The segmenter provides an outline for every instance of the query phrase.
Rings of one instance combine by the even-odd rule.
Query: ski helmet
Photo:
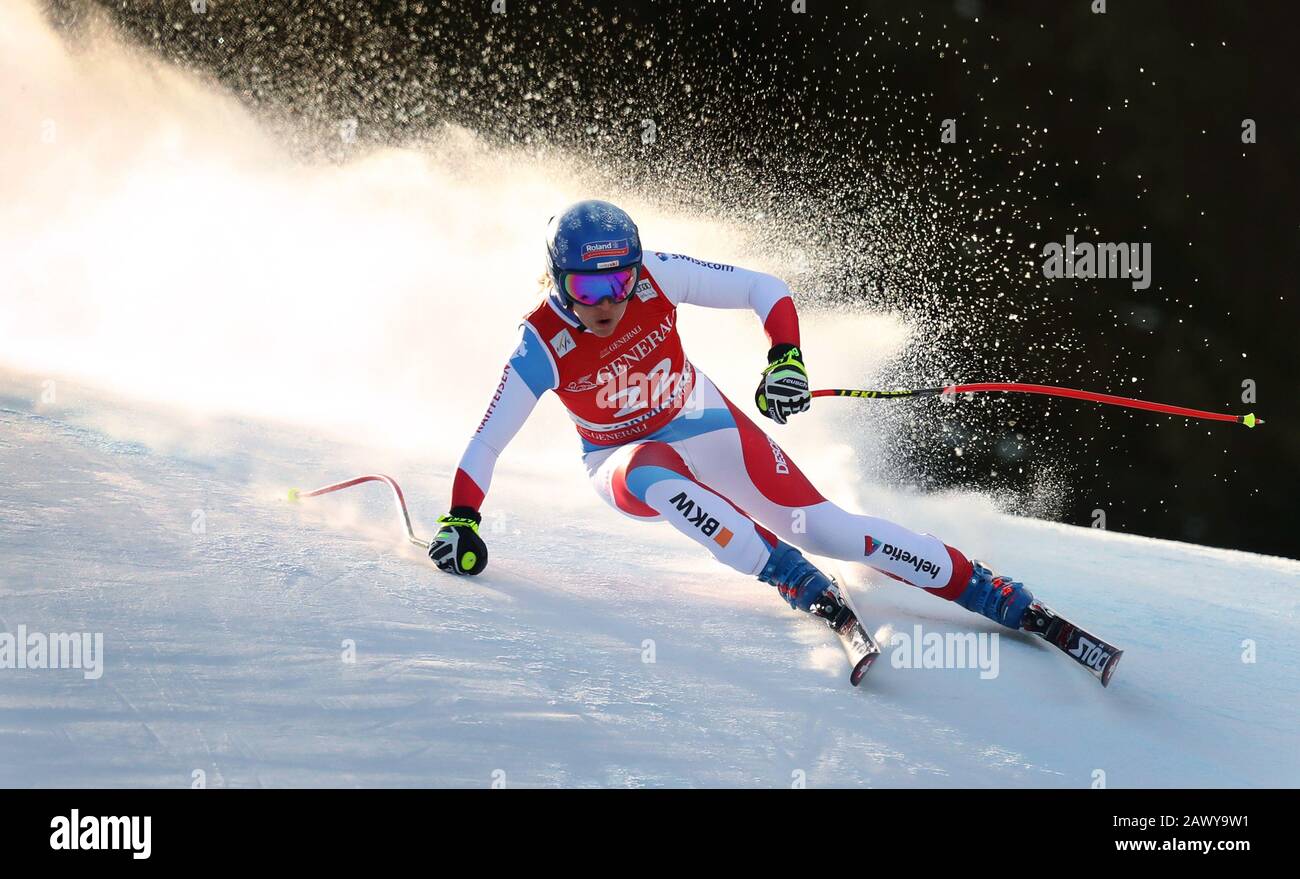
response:
[[[547,233],[547,269],[563,302],[570,307],[576,301],[592,306],[605,297],[620,302],[627,298],[635,285],[642,261],[642,251],[637,227],[626,212],[609,202],[593,199],[576,202],[550,220]]]

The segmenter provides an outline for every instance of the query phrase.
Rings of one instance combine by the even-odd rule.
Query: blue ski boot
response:
[[[1026,610],[1035,599],[1023,584],[995,574],[981,562],[972,559],[973,572],[963,593],[955,600],[959,605],[1013,629],[1019,629]]]
[[[794,607],[822,620],[834,631],[846,654],[851,668],[850,683],[857,687],[873,662],[881,653],[879,646],[864,627],[834,580],[823,573],[803,557],[799,550],[785,543],[779,543],[772,550],[768,561],[759,575],[759,580],[776,586],[780,595]]]
[[[768,562],[758,576],[761,581],[774,585],[780,594],[793,608],[812,613],[813,604],[829,589],[838,598],[838,591],[832,581],[804,557],[798,549],[781,541],[771,552]]]

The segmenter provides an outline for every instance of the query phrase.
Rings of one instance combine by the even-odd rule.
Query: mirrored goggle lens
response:
[[[634,287],[638,273],[638,268],[633,266],[604,273],[571,273],[564,277],[564,287],[567,294],[573,299],[585,305],[595,305],[605,298],[611,298],[617,303],[627,299]]]

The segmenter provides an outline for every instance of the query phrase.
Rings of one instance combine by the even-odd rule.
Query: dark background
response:
[[[374,146],[433,144],[447,121],[523,151],[561,148],[592,175],[593,189],[647,190],[664,205],[744,220],[762,246],[796,266],[787,277],[809,307],[898,311],[922,328],[914,349],[871,381],[887,387],[962,381],[1038,381],[1267,418],[1257,430],[1050,399],[995,395],[950,406],[937,401],[872,403],[862,416],[894,423],[881,476],[923,488],[958,486],[1005,492],[1016,510],[1086,525],[1100,508],[1110,529],[1300,557],[1295,529],[1300,448],[1293,422],[1298,238],[1296,158],[1300,153],[1296,3],[1109,0],[1106,14],[1093,14],[1090,0],[809,3],[802,14],[785,2],[507,3],[501,15],[487,2],[372,2],[357,0],[263,3],[210,0],[200,13],[186,0],[55,0],[49,13],[74,35],[97,15],[108,16],[145,50],[213,77],[256,109],[309,161],[341,161]],[[1152,243],[1153,284],[1135,291],[1127,279],[1047,281],[1041,276],[1042,244],[1078,240]],[[956,119],[958,143],[940,143],[941,119]],[[338,137],[339,120],[357,119],[356,143]],[[1242,120],[1257,123],[1258,142],[1242,144]],[[1242,402],[1245,380],[1256,383],[1258,402]]]

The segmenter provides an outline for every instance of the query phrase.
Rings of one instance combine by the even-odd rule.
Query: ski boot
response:
[[[780,594],[793,608],[812,613],[812,607],[825,592],[833,589],[838,596],[838,590],[830,579],[807,560],[797,548],[785,543],[779,543],[771,552],[768,562],[758,576],[759,580],[775,586]],[[842,598],[837,604],[843,606]]]
[[[794,607],[819,618],[835,633],[849,661],[851,685],[857,686],[881,651],[871,634],[863,627],[850,603],[833,578],[828,577],[806,560],[798,550],[786,544],[777,544],[758,579],[776,586],[780,594]]]
[[[1012,628],[1036,635],[1063,652],[1094,675],[1104,686],[1108,686],[1123,654],[1122,650],[1070,622],[1036,599],[1021,583],[993,574],[982,562],[972,561],[973,573],[965,590],[956,603]]]
[[[972,574],[963,593],[956,599],[956,603],[1012,629],[1020,629],[1025,612],[1034,601],[1034,597],[1022,583],[995,574],[981,562],[972,559]]]

